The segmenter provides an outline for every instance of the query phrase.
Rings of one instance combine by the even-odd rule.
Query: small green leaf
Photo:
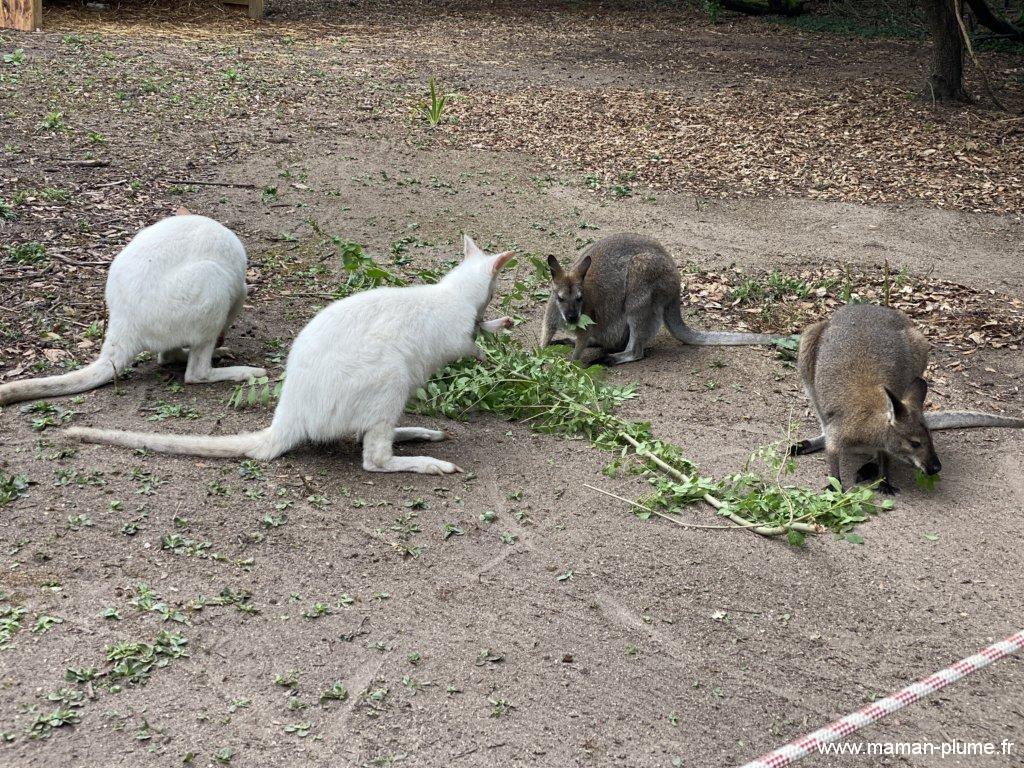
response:
[[[594,320],[584,313],[583,313],[575,323],[567,323],[566,326],[569,330],[576,332],[584,330],[589,327],[596,324]]]

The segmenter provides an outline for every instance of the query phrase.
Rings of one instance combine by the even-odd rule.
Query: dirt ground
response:
[[[1006,430],[938,435],[943,481],[929,493],[904,476],[894,509],[859,527],[860,546],[823,535],[800,548],[739,531],[687,529],[637,517],[587,484],[633,498],[644,492],[642,480],[601,474],[609,458],[584,442],[547,437],[483,416],[460,422],[418,419],[450,432],[432,451],[469,471],[457,477],[367,476],[354,445],[308,448],[269,464],[140,455],[107,447],[70,447],[54,427],[32,428],[40,414],[9,405],[0,414],[0,471],[32,480],[25,495],[0,509],[0,610],[26,609],[0,649],[0,763],[12,766],[318,765],[385,766],[735,766],[1018,630],[1023,607],[1024,435]],[[259,26],[217,8],[122,8],[117,14],[47,6],[43,34],[1,33],[0,53],[23,53],[0,68],[2,237],[0,380],[55,370],[96,353],[106,264],[137,228],[182,207],[220,219],[242,236],[252,259],[250,305],[227,339],[240,363],[280,370],[290,339],[323,304],[342,271],[331,236],[362,243],[376,259],[411,269],[455,258],[463,230],[490,247],[568,258],[588,239],[630,229],[659,237],[687,270],[693,324],[796,330],[826,304],[784,300],[781,313],[722,300],[721,281],[853,270],[856,291],[887,265],[908,278],[906,304],[937,342],[931,401],[941,407],[1024,411],[1024,254],[1019,199],[1021,123],[982,108],[945,110],[912,102],[928,57],[918,41],[858,40],[745,19],[712,26],[698,14],[655,5],[639,13],[612,6],[473,7],[352,3],[323,6],[277,5]],[[686,349],[663,334],[644,361],[608,372],[611,381],[638,382],[640,396],[623,411],[683,447],[708,475],[735,473],[756,448],[813,427],[793,368],[765,349]],[[229,384],[179,387],[183,373],[143,361],[123,382],[58,402],[69,424],[226,434],[266,425],[270,409],[231,410]],[[1011,658],[861,733],[865,741],[1024,741],[1024,658]],[[755,133],[697,159],[666,158],[663,172],[644,174],[614,104],[600,102],[612,89],[654,126],[667,102],[686,101],[691,118],[725,126],[782,114],[764,94],[794,92],[838,110],[827,124],[786,120],[793,142],[766,150]],[[109,669],[105,649],[119,641],[152,642],[163,629],[184,635],[188,656],[160,655],[145,681],[117,690],[65,681],[65,669]],[[1003,766],[1024,764],[1014,758],[807,758],[817,766]],[[412,114],[432,75],[457,94],[452,121],[430,130]],[[78,722],[30,739],[31,723],[59,706],[62,688],[83,690]],[[1012,104],[1020,62],[992,53],[984,59]],[[908,121],[929,125],[885,159],[877,142]],[[549,139],[572,130],[571,104],[585,104],[588,118],[562,152]],[[528,341],[539,331],[539,305],[527,304],[517,334]],[[801,459],[797,481],[822,483],[821,458]],[[853,126],[848,163],[836,153],[838,124]],[[12,248],[37,242],[48,258],[14,260]],[[404,558],[394,545],[402,528],[421,553]],[[683,519],[714,525],[712,512],[694,508]],[[937,135],[949,156],[921,155]],[[157,593],[138,607],[140,583]],[[348,694],[322,698],[338,682]]]

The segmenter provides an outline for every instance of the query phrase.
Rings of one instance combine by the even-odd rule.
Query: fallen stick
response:
[[[631,505],[648,513],[667,520],[682,527],[698,529],[729,530],[742,530],[745,526],[727,525],[715,525],[693,524],[681,521],[661,511],[647,507],[635,501],[622,497],[610,492],[585,483],[584,487]]]
[[[194,180],[168,179],[164,179],[167,184],[173,184],[221,187],[226,187],[246,189],[255,189],[258,187],[255,184],[212,181]]]
[[[963,678],[1019,651],[1024,649],[1024,629],[1008,638],[918,681],[883,699],[874,702],[812,733],[793,741],[754,761],[744,764],[741,768],[783,768],[811,754],[827,754],[824,745],[852,735],[857,731],[886,717]]]
[[[89,167],[105,167],[110,165],[110,162],[106,160],[92,159],[62,159],[61,162],[68,166]]]

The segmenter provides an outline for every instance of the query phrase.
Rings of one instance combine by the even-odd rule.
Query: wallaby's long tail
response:
[[[939,411],[924,413],[924,419],[926,424],[931,431],[976,428],[1024,428],[1024,419],[983,412],[969,411]],[[805,455],[822,451],[825,446],[824,434],[817,437],[797,442],[790,449],[790,455]]]
[[[78,427],[72,427],[64,430],[66,436],[84,442],[147,449],[155,452],[209,457],[238,458],[249,456],[256,458],[271,458],[269,451],[272,440],[271,428],[256,432],[222,436],[176,435],[161,433],[146,433]]]
[[[673,336],[684,344],[704,346],[753,345],[774,344],[788,337],[766,334],[712,331],[698,331],[687,326],[682,317],[680,300],[676,299],[665,307],[663,319],[666,325]]]
[[[4,405],[29,400],[81,393],[98,387],[115,379],[117,374],[114,363],[110,358],[102,356],[94,362],[80,369],[61,375],[12,382],[0,386],[0,405]]]
[[[954,429],[999,427],[1004,428],[1024,428],[1024,419],[983,412],[971,411],[941,411],[937,412],[927,412],[924,416],[926,425],[933,431]]]

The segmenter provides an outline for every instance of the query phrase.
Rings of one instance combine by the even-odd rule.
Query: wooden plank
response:
[[[249,18],[258,20],[264,18],[264,0],[248,0]]]
[[[42,0],[0,0],[0,28],[11,28],[24,31],[33,31],[41,27],[42,17]]]

